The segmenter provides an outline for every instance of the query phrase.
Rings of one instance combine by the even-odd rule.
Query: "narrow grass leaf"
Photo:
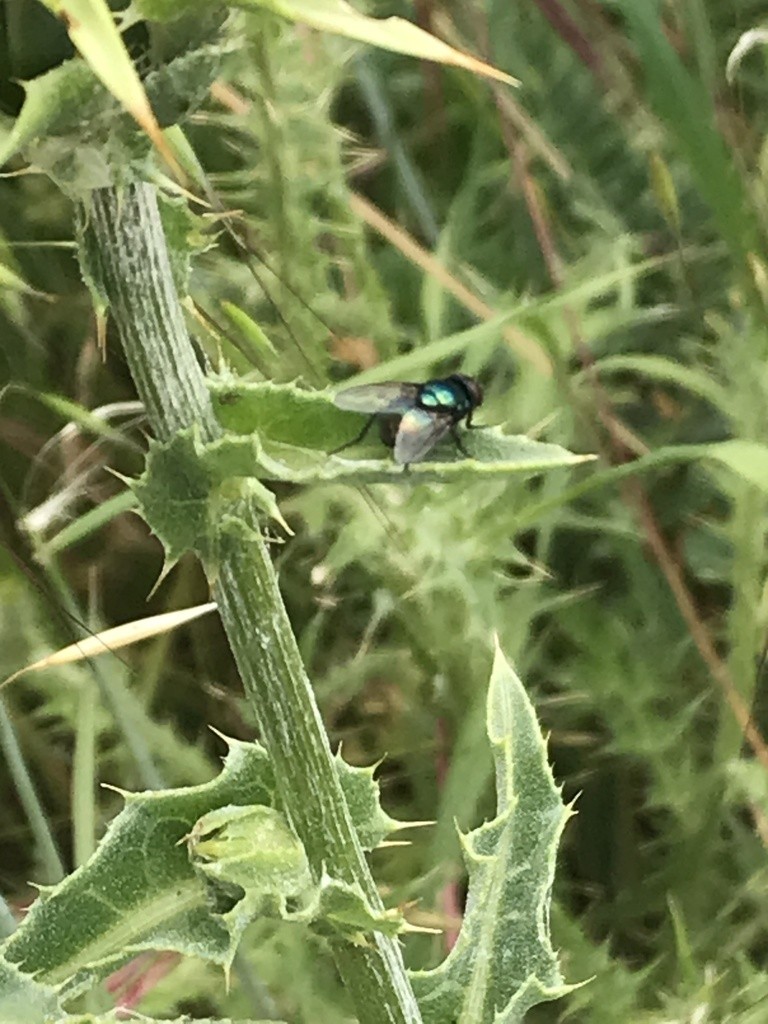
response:
[[[753,49],[758,46],[768,45],[768,27],[762,27],[743,32],[729,55],[726,66],[726,77],[729,83],[733,83],[737,72],[745,56]]]
[[[173,170],[181,177],[181,171],[162,133],[151,107],[138,74],[129,55],[106,0],[43,0],[48,9],[65,23],[72,42],[87,61],[96,76],[135,119]]]
[[[768,447],[764,444],[747,440],[735,439],[707,446],[706,454],[710,457],[723,464],[749,482],[760,488],[763,492],[768,493]]]
[[[421,59],[462,68],[479,75],[512,85],[520,84],[515,78],[462,51],[457,50],[407,20],[397,17],[378,19],[366,16],[343,0],[252,0],[248,2],[240,1],[241,6],[269,8],[287,19],[375,46]]]
[[[664,30],[661,5],[657,0],[646,0],[642,4],[632,0],[617,0],[637,49],[645,72],[648,93],[656,112],[666,123],[695,176],[702,195],[710,207],[722,236],[743,264],[747,253],[758,247],[754,223],[749,217],[745,191],[725,142],[717,127],[717,120],[711,99],[703,85],[684,65]]]
[[[621,355],[608,356],[595,362],[594,369],[602,376],[622,373],[635,374],[662,383],[681,388],[709,402],[725,414],[729,416],[732,405],[732,397],[727,390],[702,369],[687,366],[664,356],[649,354]]]
[[[52,557],[94,534],[99,529],[119,515],[136,508],[138,502],[134,493],[127,489],[107,499],[71,521],[49,540],[37,547],[35,556],[43,564],[49,562]]]
[[[4,290],[11,291],[48,301],[54,301],[54,296],[36,289],[27,283],[22,277],[5,265],[0,263],[0,290]]]
[[[0,687],[4,687],[22,675],[30,672],[73,663],[106,653],[110,653],[148,638],[165,633],[212,611],[217,607],[213,601],[205,604],[177,611],[165,613],[120,625],[86,637],[81,640],[20,669],[0,683]]]

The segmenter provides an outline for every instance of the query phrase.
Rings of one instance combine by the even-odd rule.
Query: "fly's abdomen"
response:
[[[379,433],[382,441],[388,448],[394,448],[398,431],[402,417],[399,415],[386,414],[379,416]]]

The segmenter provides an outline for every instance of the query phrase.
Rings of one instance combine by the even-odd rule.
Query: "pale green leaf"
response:
[[[187,841],[193,865],[213,886],[212,893],[231,904],[220,916],[230,935],[230,949],[233,954],[245,928],[258,915],[270,915],[314,925],[325,933],[338,933],[358,942],[365,933],[376,930],[394,934],[402,929],[403,921],[398,910],[385,911],[373,907],[359,887],[324,875],[314,884],[303,846],[290,827],[283,813],[269,806],[226,806],[208,813],[197,822]],[[352,770],[344,770],[347,791],[354,786]]]
[[[230,747],[222,772],[211,782],[184,789],[126,795],[126,806],[112,823],[91,859],[56,887],[43,891],[22,923],[0,950],[6,960],[43,983],[71,983],[78,978],[94,979],[141,948],[174,949],[225,965],[231,956],[230,939],[225,927],[208,908],[206,887],[192,867],[183,840],[204,813],[226,804],[273,802],[273,775],[266,753],[259,745],[229,741]]]
[[[302,908],[286,915],[287,919],[311,923],[323,934],[338,934],[353,942],[364,942],[366,934],[377,931],[394,936],[403,930],[404,923],[401,913],[396,909],[385,910],[372,907],[359,885],[347,883],[324,874],[317,885],[308,893]]]
[[[284,917],[360,942],[373,929],[395,933],[403,927],[399,911],[374,909],[358,888],[324,875],[316,884],[311,877],[304,850],[278,805],[270,760],[260,745],[228,740],[229,751],[219,777],[196,787],[125,795],[126,804],[88,862],[56,886],[44,890],[19,928],[0,948],[0,1010],[3,998],[27,1000],[30,1007],[56,1005],[53,983],[65,988],[68,998],[80,993],[132,955],[143,950],[172,950],[229,968],[244,927],[259,914]],[[336,767],[362,844],[369,847],[398,825],[381,811],[371,769],[354,769],[336,758]]]
[[[20,113],[0,150],[0,166],[34,142],[44,137],[52,127],[59,133],[75,129],[81,119],[91,119],[99,116],[105,111],[105,100],[114,106],[114,102],[94,79],[92,72],[86,63],[80,60],[69,60],[24,85],[26,96]]]
[[[254,361],[265,360],[269,362],[277,356],[277,352],[269,338],[258,323],[236,304],[228,301],[222,301],[222,307],[223,311],[245,340],[245,344]]]
[[[81,515],[71,520],[49,540],[39,543],[36,550],[36,556],[41,564],[46,564],[56,555],[92,535],[104,525],[112,521],[115,517],[136,507],[137,500],[132,491],[126,489],[101,502]]]
[[[326,451],[342,444],[354,435],[365,418],[338,410],[333,404],[331,392],[303,389],[294,384],[280,384],[269,381],[249,382],[228,375],[208,378],[207,382],[218,419],[227,430],[240,435],[258,434],[263,441],[274,441],[302,448],[312,448]]]
[[[199,819],[186,839],[193,863],[207,877],[218,880],[223,878],[244,888],[272,895],[294,895],[310,884],[309,866],[302,845],[290,828],[283,814],[271,807],[260,805],[251,806],[227,805],[208,812]]]
[[[53,297],[47,294],[34,288],[30,285],[18,274],[13,270],[4,264],[0,263],[0,291],[10,291],[50,301]]]
[[[233,956],[246,925],[259,914],[277,913],[285,916],[286,900],[299,896],[311,889],[312,879],[303,845],[290,828],[284,814],[269,806],[224,806],[208,813],[198,821],[187,839],[191,860],[197,871],[214,884],[214,891],[223,885],[233,905],[222,913],[222,922],[230,934],[230,949]]]
[[[335,758],[335,764],[339,778],[360,844],[366,850],[371,850],[377,847],[386,836],[407,824],[395,820],[384,812],[380,804],[380,790],[378,782],[373,778],[377,765],[366,767],[354,767],[344,761],[339,750]]]
[[[56,990],[22,972],[16,965],[0,958],[0,1021],[14,1022],[14,1024],[44,1024],[51,1020],[59,1020],[63,1015]]]
[[[572,988],[563,982],[549,934],[549,914],[556,853],[562,830],[571,813],[563,804],[547,760],[546,747],[532,706],[524,687],[498,648],[490,681],[487,709],[487,730],[495,761],[498,817],[461,837],[469,881],[467,909],[456,945],[438,968],[411,975],[425,1024],[519,1024],[532,1005],[563,996]]]
[[[150,174],[151,139],[136,129],[135,121],[86,60],[76,57],[23,84],[26,94],[23,107],[7,135],[0,142],[0,165],[21,152],[36,167],[46,172],[71,196],[84,201],[93,189],[121,183]],[[148,72],[143,85],[164,126],[175,122],[203,102],[225,52],[222,44],[181,39],[171,59]],[[82,251],[89,234],[81,231],[78,252],[87,282],[95,295],[97,311],[105,309],[101,277],[94,252]],[[217,23],[210,10],[198,20],[218,40]],[[80,222],[87,222],[87,212],[81,210]]]
[[[215,475],[199,456],[201,445],[192,429],[175,436],[168,443],[155,442],[150,445],[143,475],[129,484],[138,501],[140,513],[165,549],[166,565],[173,565],[187,550],[195,550],[205,561],[212,561],[214,553],[214,511],[211,506],[211,499],[216,487]]]
[[[592,455],[576,455],[559,446],[535,441],[522,435],[506,435],[497,427],[463,430],[462,441],[471,457],[462,456],[450,439],[437,446],[426,459],[407,468],[396,464],[384,444],[374,440],[334,455],[326,454],[358,435],[366,417],[341,410],[333,404],[331,391],[307,391],[292,384],[256,383],[220,379],[209,382],[217,416],[227,429],[243,437],[226,437],[207,446],[209,463],[225,476],[251,476],[302,483],[349,479],[358,482],[411,482],[429,480],[447,480],[469,475],[530,474],[592,460]]]
[[[179,295],[186,296],[189,290],[189,279],[193,258],[211,248],[215,243],[211,236],[203,233],[203,221],[190,210],[187,200],[174,196],[167,196],[158,191],[158,205],[166,241],[174,284]],[[184,60],[194,59],[198,54],[189,54],[181,57],[164,69],[165,74],[169,74]]]
[[[340,934],[353,941],[364,941],[365,934],[375,930],[395,934],[402,929],[403,921],[398,910],[386,911],[372,907],[359,886],[333,879],[326,873],[314,884],[303,846],[290,827],[283,813],[267,806],[226,806],[204,815],[186,839],[195,869],[210,882],[209,899],[219,908],[220,920],[229,933],[229,954],[225,966],[229,965],[245,928],[256,916],[279,916],[286,920],[310,924],[325,934]]]
[[[735,439],[701,447],[705,454],[721,463],[768,494],[768,445],[753,441]]]
[[[200,555],[210,572],[215,572],[221,532],[232,510],[243,500],[249,500],[290,532],[279,511],[274,495],[256,479],[249,479],[239,486],[229,485],[228,480],[233,476],[226,465],[210,457],[209,449],[200,442],[195,430],[191,428],[178,434],[167,443],[151,442],[145,470],[141,477],[130,485],[138,501],[140,513],[165,548],[166,572],[186,550],[194,550]]]
[[[534,441],[522,435],[506,435],[497,427],[464,433],[462,440],[471,457],[465,457],[448,442],[440,444],[421,462],[405,467],[395,463],[387,449],[380,443],[377,448],[370,444],[332,455],[282,444],[273,444],[263,447],[255,435],[249,438],[228,438],[209,445],[210,457],[236,476],[256,476],[271,480],[306,484],[333,481],[359,483],[389,482],[410,485],[425,481],[435,482],[481,476],[494,477],[507,474],[528,475],[591,461],[593,456],[576,455],[557,445]]]
[[[678,199],[673,177],[667,163],[659,151],[654,151],[649,154],[649,172],[652,189],[661,212],[667,222],[675,232],[680,232],[681,219]]]

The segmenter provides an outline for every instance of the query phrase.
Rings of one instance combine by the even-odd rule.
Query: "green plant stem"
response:
[[[244,522],[243,539],[224,543],[213,592],[247,695],[274,763],[282,803],[317,875],[323,868],[332,876],[359,885],[374,907],[382,904],[352,825],[318,711],[279,591],[267,548],[261,536],[256,509],[247,502],[239,511]],[[94,192],[84,240],[105,292],[139,394],[158,438],[166,440],[179,430],[196,424],[204,441],[220,435],[200,367],[185,328],[182,311],[173,284],[167,249],[153,188],[138,183],[119,192],[109,189]],[[361,1020],[368,1024],[417,1024],[420,1016],[396,942],[376,932],[367,946],[355,946],[338,940],[333,946],[334,956]]]
[[[728,668],[736,691],[747,709],[752,709],[758,682],[758,662],[763,643],[759,609],[765,574],[764,520],[766,511],[766,495],[763,490],[743,480],[734,480],[730,492],[732,504],[728,533],[733,547],[733,559],[731,571],[731,604],[728,614]],[[731,403],[734,436],[749,441],[763,442],[768,424],[764,378],[754,369],[764,365],[768,354],[768,332],[765,328],[761,302],[754,300],[739,341],[727,345],[723,341],[720,356],[729,385],[728,390],[737,400]],[[742,730],[730,716],[723,715],[714,750],[719,764],[724,766],[739,756],[744,740]]]
[[[41,875],[49,885],[59,881],[65,876],[65,870],[43,807],[27,767],[5,704],[0,700],[0,747],[4,755],[20,801],[23,807],[37,846],[37,853],[41,862]]]
[[[96,760],[96,717],[97,691],[91,680],[86,680],[79,693],[76,734],[72,778],[72,809],[74,861],[76,866],[84,864],[94,851],[96,844],[96,810],[94,788],[97,775]]]

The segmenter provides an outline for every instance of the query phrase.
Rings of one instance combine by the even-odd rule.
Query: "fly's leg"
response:
[[[463,443],[459,435],[455,423],[451,428],[451,435],[457,448],[462,455],[467,458],[472,458],[472,456]]]
[[[328,453],[330,455],[338,454],[338,453],[351,447],[363,441],[376,419],[376,414],[372,414],[368,419],[362,430],[356,437],[333,450]]]

